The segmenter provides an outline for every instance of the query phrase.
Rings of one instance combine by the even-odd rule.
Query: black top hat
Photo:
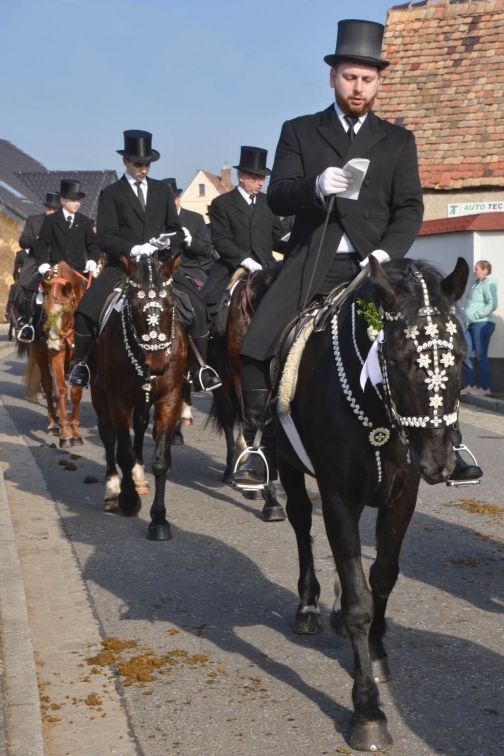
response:
[[[60,183],[60,190],[59,195],[65,197],[72,199],[83,199],[86,195],[80,191],[80,186],[81,184],[80,180],[70,179],[62,179]]]
[[[242,146],[241,149],[240,162],[238,166],[232,166],[237,170],[257,175],[268,176],[271,174],[271,170],[266,167],[267,150],[260,148],[246,146]]]
[[[176,179],[172,177],[173,178],[170,178],[162,179],[162,182],[168,184],[170,187],[175,198],[179,197],[183,192],[183,189],[179,189],[177,186]]]
[[[116,151],[124,157],[135,162],[142,163],[150,163],[156,161],[160,158],[160,153],[152,148],[151,144],[152,140],[152,134],[148,132],[140,130],[129,130],[124,132],[124,149]]]
[[[385,27],[381,24],[374,22],[350,19],[338,22],[338,33],[335,54],[325,56],[324,61],[331,66],[335,66],[339,62],[344,60],[362,62],[372,65],[381,70],[389,66],[391,62],[381,59],[381,52]]]
[[[60,199],[60,194],[52,192],[47,192],[45,202],[43,202],[44,207],[59,209],[63,206],[62,205]]]

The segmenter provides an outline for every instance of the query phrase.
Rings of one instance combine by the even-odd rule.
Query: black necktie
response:
[[[73,220],[73,216],[71,215],[69,215],[67,219],[67,221],[69,229],[71,229]]]
[[[359,122],[359,118],[357,117],[344,115],[344,119],[349,126],[349,128],[347,132],[350,142],[354,142],[353,141],[356,135],[355,129],[355,125]]]
[[[134,183],[137,188],[137,193],[138,197],[141,207],[142,210],[145,214],[145,200],[143,192],[141,188],[141,183],[142,182],[138,181]]]

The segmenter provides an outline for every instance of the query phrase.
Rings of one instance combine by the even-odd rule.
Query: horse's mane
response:
[[[415,276],[411,267],[413,263],[423,276],[428,289],[431,306],[438,308],[440,314],[448,314],[453,303],[441,289],[441,283],[445,276],[443,272],[436,266],[421,260],[400,259],[391,261],[385,264],[383,268],[399,292],[399,296],[394,305],[394,310],[402,313],[406,322],[412,323],[416,319],[419,309],[424,306],[424,298],[422,288],[419,281]]]

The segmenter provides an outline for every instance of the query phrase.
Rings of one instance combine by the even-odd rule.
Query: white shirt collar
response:
[[[129,173],[125,172],[124,176],[133,187],[135,185],[137,181],[140,181],[141,185],[145,187],[147,187],[147,178],[141,179],[137,179],[131,176]]]
[[[62,209],[65,220],[68,220],[68,217],[71,216],[75,221],[75,213],[71,213],[66,210],[67,209],[63,207]]]
[[[334,103],[335,110],[345,130],[348,131],[349,127],[348,123],[344,119],[346,115],[341,109],[337,102]],[[361,126],[367,118],[368,113],[366,113],[359,117],[359,122]]]
[[[255,201],[251,199],[250,195],[246,192],[244,191],[242,187],[238,185],[238,190],[249,206],[250,205],[254,202],[255,205]]]

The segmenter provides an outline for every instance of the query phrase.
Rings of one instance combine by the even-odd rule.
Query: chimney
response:
[[[222,167],[221,172],[221,180],[224,186],[228,191],[233,190],[234,186],[231,181],[231,168],[226,164]]]

